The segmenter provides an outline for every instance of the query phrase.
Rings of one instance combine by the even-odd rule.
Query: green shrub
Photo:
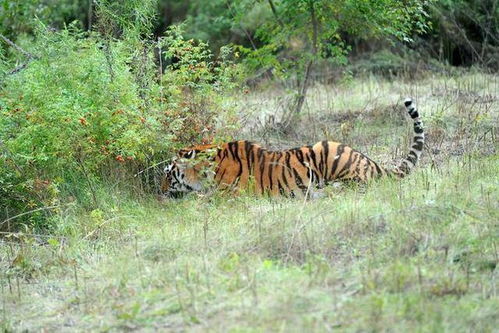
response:
[[[213,140],[218,136],[216,130],[231,114],[221,106],[219,97],[231,88],[237,66],[230,61],[230,49],[222,48],[218,61],[214,61],[206,43],[183,39],[181,28],[174,28],[156,42],[128,36],[116,39],[94,33],[85,33],[72,26],[59,32],[40,26],[36,34],[32,51],[39,58],[21,72],[6,77],[1,91],[0,148],[0,206],[13,214],[52,205],[69,196],[98,205],[95,198],[95,184],[105,181],[108,175],[120,173],[131,179],[133,174],[170,157],[177,146]],[[155,59],[155,49],[163,50],[160,63]],[[0,211],[0,222],[7,213]],[[35,217],[29,214],[28,222]]]

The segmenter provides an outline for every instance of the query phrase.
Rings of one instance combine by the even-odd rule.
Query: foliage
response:
[[[426,29],[424,17],[423,1],[416,1],[404,2],[388,0],[384,1],[356,1],[344,0],[339,2],[298,0],[291,1],[268,1],[274,5],[274,17],[257,28],[256,36],[276,50],[286,49],[286,57],[282,60],[287,60],[285,68],[296,67],[297,63],[303,66],[310,59],[330,58],[340,62],[345,60],[345,53],[349,48],[343,37],[345,33],[367,39],[388,35],[392,35],[400,39],[408,40],[411,32],[415,27],[419,32]]]
[[[189,9],[186,16],[186,25],[188,34],[198,39],[205,40],[212,40],[215,44],[226,43],[234,38],[234,32],[232,28],[234,21],[230,14],[228,7],[230,4],[223,0],[206,1],[198,0],[189,2]]]
[[[24,0],[20,1],[0,0],[0,33],[5,35],[13,39],[19,35],[28,34],[32,34],[36,28],[36,18],[49,23],[52,28],[61,28],[73,21],[79,21],[78,25],[82,28],[87,26],[89,8],[88,10],[89,0],[46,0],[42,1],[36,0]]]
[[[99,31],[119,37],[122,35],[129,38],[139,38],[144,35],[151,34],[151,31],[155,17],[155,10],[156,0],[145,0],[141,1],[137,0],[118,1],[106,0],[101,0],[96,2],[97,8],[97,12],[99,20],[98,25]]]
[[[175,147],[205,140],[213,140],[217,134],[215,124],[222,126],[230,119],[219,98],[233,87],[237,66],[230,60],[231,48],[223,48],[215,62],[207,44],[183,39],[181,28],[173,28],[157,41],[144,38],[150,28],[151,2],[145,3],[142,12],[137,8],[108,6],[106,2],[100,2],[98,32],[83,32],[74,25],[60,31],[54,31],[40,23],[29,50],[38,57],[21,72],[5,77],[2,89],[0,128],[1,186],[0,205],[8,210],[0,212],[0,217],[56,205],[69,196],[94,208],[99,205],[95,189],[112,174],[132,174],[162,161],[171,155]],[[27,220],[45,219],[45,213],[28,215]],[[233,120],[222,135],[229,135]],[[160,59],[155,56],[156,49],[161,50]],[[110,29],[102,30],[103,25]]]
[[[453,65],[467,65],[477,64],[494,69],[499,69],[499,39],[499,6],[497,1],[493,0],[439,0],[431,8],[431,17],[435,28],[428,37],[430,43],[426,43],[426,47],[422,47],[423,50],[427,49],[434,56],[441,60],[445,60]]]
[[[273,30],[281,21],[288,35],[299,35],[308,24],[309,38],[311,21],[306,14],[308,1],[250,0],[238,0],[234,1],[216,0],[211,1],[199,0],[180,1],[172,0],[149,0],[145,3],[133,1],[101,1],[95,2],[84,0],[72,1],[34,0],[16,1],[0,0],[0,32],[13,40],[30,40],[36,26],[34,18],[36,17],[57,30],[74,21],[85,30],[90,30],[99,18],[99,3],[103,3],[114,11],[121,14],[121,23],[110,20],[108,28],[119,25],[123,28],[114,32],[120,34],[133,21],[152,16],[143,14],[151,11],[155,13],[155,18],[149,21],[149,32],[159,37],[169,26],[186,21],[185,37],[209,41],[212,51],[216,53],[221,46],[230,43],[243,46],[248,51],[259,50],[246,62],[253,68],[261,69],[261,65],[274,67],[278,76],[290,72],[289,67],[281,68],[279,60],[289,52],[290,46],[281,47],[287,40],[285,35],[281,38],[282,42],[277,45],[271,43],[279,29]],[[353,51],[363,53],[370,50],[379,51],[390,47],[385,42],[393,36],[402,40],[415,39],[421,42],[412,45],[419,53],[451,64],[468,66],[475,64],[496,68],[499,11],[495,0],[483,0],[379,1],[314,1],[318,14],[322,11],[326,20],[317,24],[325,26],[319,33],[326,32],[333,37],[325,41],[330,47],[335,46],[340,53],[326,53],[327,59],[336,54],[338,61],[344,58],[349,45]],[[295,46],[303,46],[303,34],[297,39],[291,39]],[[277,21],[271,9],[271,1],[280,17]],[[426,31],[426,35],[413,35],[410,30],[421,32]],[[337,9],[323,11],[324,6]],[[297,20],[285,20],[289,15]],[[261,31],[271,37],[263,38]],[[400,49],[404,45],[396,45],[394,49]],[[425,22],[434,29],[428,30]],[[139,12],[134,13],[135,6]],[[282,56],[276,59],[275,54]]]

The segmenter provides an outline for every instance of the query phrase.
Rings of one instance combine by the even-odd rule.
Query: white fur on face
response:
[[[200,191],[202,188],[201,183],[197,182],[192,182],[192,180],[189,180],[185,172],[188,167],[185,163],[172,163],[164,168],[165,175],[168,179],[169,183],[169,187],[166,193],[168,195],[174,195],[182,193],[187,193],[195,191]]]
[[[170,173],[174,166],[173,162],[172,164],[168,164],[164,169],[164,173],[166,174]]]

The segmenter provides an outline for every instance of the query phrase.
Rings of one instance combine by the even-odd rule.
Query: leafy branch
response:
[[[35,59],[39,59],[40,58],[26,51],[13,42],[2,34],[0,34],[0,38],[7,44],[22,54],[27,57],[27,62],[23,63],[7,73],[9,75],[15,74],[16,73],[27,67],[27,66],[31,60]]]

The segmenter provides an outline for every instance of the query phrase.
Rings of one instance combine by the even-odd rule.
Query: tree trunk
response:
[[[306,96],[307,91],[308,89],[310,76],[311,74],[311,69],[313,64],[313,60],[309,60],[309,61],[306,66],[304,78],[302,82],[298,96],[296,98],[295,106],[293,114],[296,115],[300,114],[303,107]]]
[[[318,24],[315,12],[313,0],[309,0],[309,10],[311,18],[312,28],[313,30],[312,39],[313,59],[310,59],[306,65],[304,77],[302,85],[299,89],[299,93],[296,99],[294,111],[294,115],[299,115],[302,110],[306,96],[307,91],[310,83],[311,70],[313,65],[314,60],[317,56],[318,48],[317,44],[318,34]]]

